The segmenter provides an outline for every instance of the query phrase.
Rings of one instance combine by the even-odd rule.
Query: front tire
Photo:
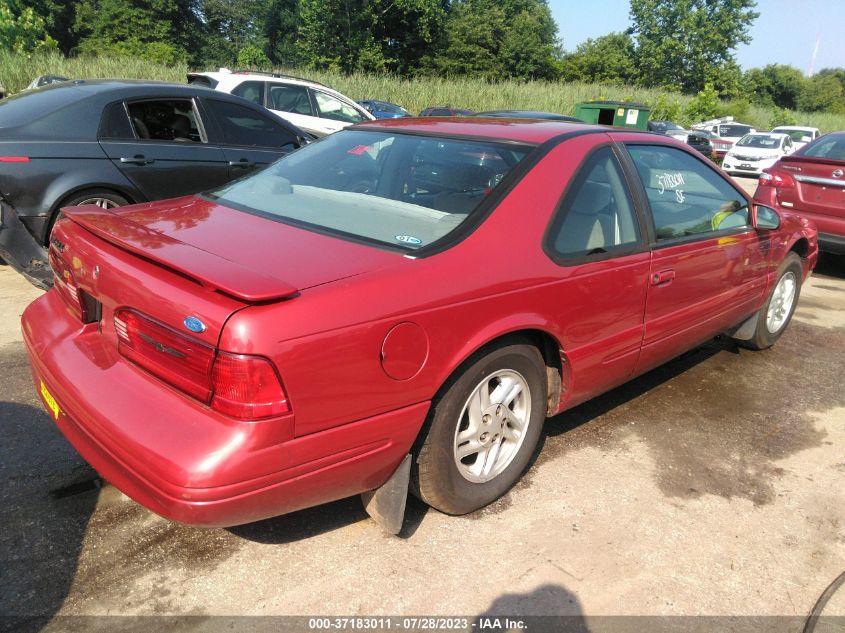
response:
[[[757,350],[769,348],[780,338],[790,321],[798,303],[803,275],[803,269],[800,257],[795,252],[790,252],[780,266],[776,282],[767,300],[757,315],[757,323],[754,335],[750,340],[738,342],[743,346]]]
[[[443,396],[433,407],[414,464],[415,489],[425,503],[447,514],[459,515],[468,513],[487,505],[502,496],[519,480],[536,448],[545,418],[547,391],[544,362],[536,347],[524,344],[512,344],[495,349],[467,367],[447,389]]]

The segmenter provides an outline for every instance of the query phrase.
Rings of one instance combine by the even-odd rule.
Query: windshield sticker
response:
[[[423,243],[420,239],[413,236],[405,235],[398,235],[394,237],[399,242],[412,245],[420,245]]]
[[[680,171],[675,173],[667,173],[657,174],[656,177],[659,195],[663,195],[667,189],[674,190],[676,199],[678,203],[683,203],[685,199],[683,191],[680,187],[686,184],[682,173]]]

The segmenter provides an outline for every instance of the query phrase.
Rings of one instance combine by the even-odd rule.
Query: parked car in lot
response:
[[[722,167],[729,174],[740,176],[755,176],[760,174],[763,169],[770,167],[782,157],[795,151],[791,137],[787,134],[767,133],[752,133],[744,136],[728,151],[723,160]]]
[[[233,72],[225,69],[215,72],[188,73],[187,78],[189,84],[201,85],[238,96],[265,107],[299,128],[317,136],[325,136],[352,124],[375,119],[374,115],[353,100],[322,84],[310,80],[280,74],[241,70]]]
[[[703,122],[692,126],[693,130],[705,130],[714,134],[716,138],[710,139],[717,157],[722,158],[733,146],[738,140],[747,134],[757,132],[751,125],[734,122],[731,117],[726,117]]]
[[[706,130],[687,130],[680,126],[672,122],[666,121],[649,121],[646,128],[650,131],[674,138],[688,144],[695,149],[706,156],[710,157],[714,155],[714,148],[712,139],[718,138],[713,133]]]
[[[650,131],[674,138],[683,142],[687,142],[687,138],[689,133],[685,128],[671,121],[649,120],[647,124],[647,130]]]
[[[467,109],[453,108],[449,106],[434,106],[422,110],[419,114],[420,117],[437,117],[460,116],[472,116],[475,112]]]
[[[477,112],[473,116],[484,117],[507,118],[525,118],[583,123],[584,121],[576,117],[562,114],[528,110],[500,110],[496,111]]]
[[[791,155],[783,157],[771,167],[763,170],[754,197],[759,203],[789,210],[813,221],[817,227],[819,234],[818,238],[820,250],[845,255],[845,131],[827,134],[806,145]]]
[[[411,115],[409,112],[399,105],[384,101],[371,99],[357,102],[362,106],[377,119],[384,119],[410,117]]]
[[[545,419],[639,375],[724,331],[754,349],[770,347],[785,330],[817,253],[815,229],[807,222],[752,201],[712,163],[678,141],[636,131],[554,122],[468,119],[396,120],[359,125],[311,144],[260,172],[200,195],[123,208],[75,207],[55,225],[49,252],[57,284],[25,310],[21,323],[37,389],[58,427],[94,467],[126,494],[165,517],[195,525],[226,527],[365,492],[384,514],[401,517],[408,483],[427,504],[452,515],[471,512],[499,498],[520,478],[536,449]]]
[[[108,208],[193,193],[231,181],[271,162],[306,142],[305,133],[264,109],[236,97],[193,86],[150,82],[78,80],[50,85],[0,101],[0,256],[35,284],[44,287],[52,280],[44,246],[61,207],[90,204]]]
[[[819,137],[821,133],[819,129],[814,127],[796,126],[780,126],[772,129],[771,133],[781,133],[788,134],[792,140],[796,150]]]
[[[702,130],[690,130],[687,134],[686,142],[697,151],[708,157],[714,157],[716,156],[713,144],[713,137],[712,133]]]

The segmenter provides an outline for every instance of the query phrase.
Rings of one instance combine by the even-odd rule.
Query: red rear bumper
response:
[[[43,383],[61,409],[56,422],[63,434],[101,475],[140,504],[169,519],[196,526],[230,526],[259,520],[378,488],[389,477],[410,448],[428,411],[428,401],[321,432],[293,438],[291,418],[251,423],[233,421],[183,396],[124,360],[111,345],[106,344],[94,325],[83,327],[69,315],[57,293],[51,291],[28,306],[21,321],[37,389]]]

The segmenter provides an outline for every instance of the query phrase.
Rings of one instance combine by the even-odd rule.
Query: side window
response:
[[[108,104],[104,110],[100,125],[98,132],[98,138],[123,139],[131,139],[135,138],[126,108],[123,102]]]
[[[630,145],[628,148],[647,195],[658,241],[697,235],[705,236],[716,231],[750,226],[749,215],[746,200],[726,179],[682,150],[661,146]]]
[[[305,115],[313,116],[314,115],[309,96],[307,87],[296,85],[277,84],[269,83],[269,107],[275,110]]]
[[[325,118],[350,123],[356,123],[365,120],[365,117],[353,107],[329,95],[315,90],[315,95],[321,118]]]
[[[203,142],[192,101],[187,99],[170,99],[141,101],[127,104],[132,126],[138,139],[176,142]]]
[[[598,256],[616,251],[626,251],[640,242],[640,236],[638,224],[632,202],[619,165],[610,148],[604,147],[591,154],[579,170],[573,183],[568,191],[549,231],[548,244],[553,252],[564,258]]]
[[[237,86],[232,90],[232,94],[253,102],[260,105],[264,105],[264,82],[258,81],[245,81]]]
[[[205,102],[208,109],[216,119],[223,135],[224,143],[233,145],[267,147],[279,149],[298,142],[294,133],[281,125],[244,106],[215,99],[209,99]]]

